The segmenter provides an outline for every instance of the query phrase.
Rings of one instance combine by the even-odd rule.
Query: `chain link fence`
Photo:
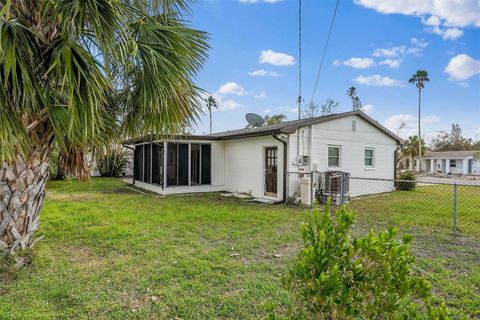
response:
[[[288,202],[312,207],[314,203],[325,204],[329,197],[334,205],[345,205],[356,212],[359,222],[371,226],[381,226],[394,225],[408,230],[432,234],[453,235],[463,235],[480,239],[480,184],[463,184],[459,182],[423,182],[403,180],[351,177],[348,173],[338,172],[310,172],[306,173],[288,172],[287,194]]]

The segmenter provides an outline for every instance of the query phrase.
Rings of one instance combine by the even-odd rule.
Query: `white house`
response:
[[[124,143],[135,147],[134,164],[134,173],[135,183],[140,187],[163,194],[224,191],[246,193],[256,197],[282,201],[295,192],[292,188],[286,189],[298,177],[287,172],[341,170],[349,173],[354,177],[393,179],[395,175],[395,157],[396,151],[402,140],[363,112],[356,111],[286,122],[272,125],[228,131],[206,135],[187,135],[171,137],[162,137],[148,136],[129,140]],[[362,193],[387,192],[383,184],[381,190],[370,189]],[[393,181],[388,187],[393,190]]]
[[[430,173],[458,174],[465,175],[469,174],[474,175],[480,175],[480,161],[474,158],[475,154],[480,150],[471,150],[469,151],[439,151],[435,152],[431,151],[426,153],[422,158],[422,169]],[[409,170],[414,170],[411,163],[407,166]],[[418,167],[418,156],[415,160],[415,166]]]

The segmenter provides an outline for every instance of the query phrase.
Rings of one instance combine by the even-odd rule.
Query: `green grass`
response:
[[[126,187],[117,179],[100,178],[86,183],[71,181],[50,183],[39,235],[46,235],[32,251],[33,263],[27,267],[0,275],[0,319],[176,319],[258,319],[265,316],[265,305],[277,300],[286,307],[290,302],[289,294],[282,288],[281,277],[287,271],[301,245],[300,224],[311,216],[310,210],[294,207],[255,204],[211,194],[161,197],[155,194],[140,194]],[[472,246],[478,245],[474,238],[461,236],[457,242],[466,242],[469,249],[458,249],[459,244],[433,241],[431,237],[419,238],[415,251],[419,258],[417,268],[433,281],[435,293],[446,299],[454,313],[480,317],[480,273],[478,248],[472,251]],[[389,215],[377,211],[369,216],[360,211],[355,233],[362,233],[370,227],[383,227],[394,222],[412,231],[422,223],[426,229],[435,222],[403,219],[401,212]],[[399,201],[384,208],[402,208],[405,204]],[[383,209],[381,202],[376,201],[376,209]],[[429,218],[428,211],[420,214]],[[373,198],[366,198],[358,201],[369,201]],[[282,255],[278,259],[273,253]]]

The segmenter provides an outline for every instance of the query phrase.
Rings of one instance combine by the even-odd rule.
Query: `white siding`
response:
[[[283,144],[269,135],[264,137],[259,137],[225,141],[225,186],[227,191],[233,192],[248,193],[255,197],[265,197],[265,148],[276,146],[278,151],[277,186],[277,199],[281,200],[283,196]]]
[[[394,152],[396,148],[396,141],[358,116],[350,116],[317,124],[311,126],[312,134],[310,151],[304,146],[309,139],[309,127],[300,129],[300,155],[310,155],[310,165],[303,167],[307,171],[314,169],[318,171],[339,170],[350,173],[353,178],[371,178],[394,179]],[[367,180],[352,179],[350,185],[351,196],[392,191],[394,182],[383,182]],[[290,135],[289,162],[289,171],[297,171],[298,167],[295,163],[297,148],[297,133]],[[340,146],[340,167],[328,167],[328,145]],[[375,148],[374,168],[369,168],[364,165],[364,156],[365,148]],[[356,120],[356,131],[352,129],[352,120]]]

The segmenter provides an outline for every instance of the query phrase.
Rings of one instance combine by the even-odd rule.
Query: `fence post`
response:
[[[455,234],[457,231],[457,208],[458,188],[457,183],[454,183],[454,190],[453,207],[454,205],[453,212],[454,216],[453,217],[453,233]]]
[[[310,208],[313,208],[314,204],[314,198],[313,196],[314,192],[313,179],[314,181],[313,176],[313,171],[311,171],[310,174]]]

